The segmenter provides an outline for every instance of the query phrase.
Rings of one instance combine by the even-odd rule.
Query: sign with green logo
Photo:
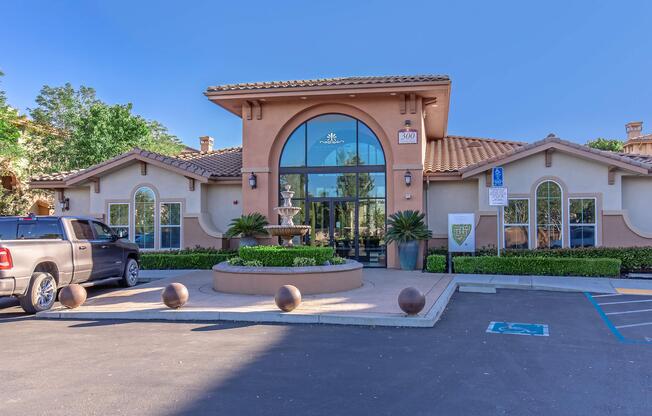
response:
[[[472,213],[452,213],[448,215],[448,252],[475,252],[475,215]]]

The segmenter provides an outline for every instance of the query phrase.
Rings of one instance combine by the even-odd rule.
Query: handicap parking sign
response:
[[[499,322],[492,321],[489,325],[486,332],[490,333],[537,336],[549,336],[548,325],[542,324]]]
[[[503,167],[494,167],[492,170],[492,186],[495,187],[502,187],[504,186],[504,182]]]

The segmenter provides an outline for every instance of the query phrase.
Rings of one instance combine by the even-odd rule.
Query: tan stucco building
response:
[[[447,213],[476,213],[476,247],[496,246],[499,233],[501,246],[516,248],[600,246],[636,246],[652,244],[652,218],[646,211],[652,203],[652,157],[630,152],[621,154],[599,151],[551,136],[534,143],[456,136],[446,133],[452,84],[447,76],[426,75],[422,76],[364,77],[224,85],[208,88],[204,95],[211,101],[243,120],[242,148],[212,150],[213,139],[201,137],[201,151],[188,150],[177,157],[166,157],[138,149],[88,169],[33,179],[32,186],[58,190],[57,214],[80,214],[103,218],[113,227],[123,227],[145,249],[165,249],[196,246],[226,247],[235,245],[222,237],[231,219],[243,213],[261,212],[272,222],[277,221],[273,208],[279,205],[279,188],[289,183],[296,192],[295,202],[303,208],[301,220],[313,228],[306,242],[333,245],[341,256],[357,258],[369,267],[398,266],[396,247],[384,245],[386,215],[405,209],[423,210],[434,235],[429,247],[447,245]],[[502,166],[510,200],[501,219],[488,201],[492,167]]]

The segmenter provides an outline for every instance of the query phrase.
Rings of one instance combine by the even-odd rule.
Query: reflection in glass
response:
[[[330,204],[327,200],[322,202],[310,202],[310,218],[309,225],[311,226],[310,237],[310,244],[314,246],[329,246],[331,237],[330,230]]]
[[[562,207],[561,188],[555,182],[547,181],[540,184],[537,189],[536,194],[537,224],[537,247],[542,248],[562,248]]]
[[[279,192],[284,190],[286,185],[291,185],[291,190],[295,192],[293,199],[298,199],[305,198],[305,174],[281,174],[280,177],[280,183]],[[280,201],[283,197],[279,194]]]
[[[385,203],[384,199],[372,200],[361,200],[359,204],[358,221],[359,219],[359,256],[358,260],[368,267],[385,267],[386,263],[385,246],[385,220],[386,216]]]
[[[336,255],[346,258],[355,258],[355,202],[344,202],[334,201],[333,205],[334,210],[333,227],[333,237]]]
[[[134,242],[141,248],[145,249],[154,248],[155,220],[155,194],[150,188],[145,187],[137,189],[135,196],[135,231]]]
[[[308,166],[339,166],[356,165],[357,161],[356,154],[356,129],[357,121],[350,117],[337,114],[326,114],[310,120],[306,123],[307,133],[307,142]]]
[[[375,134],[363,123],[359,122],[358,125],[358,148],[359,164],[364,165],[384,165],[385,163],[384,153],[380,144]]]
[[[504,210],[504,246],[508,249],[525,249],[529,248],[529,200],[525,199],[510,199],[508,205]]]
[[[298,167],[305,166],[305,137],[306,125],[304,123],[295,130],[288,139],[284,147],[281,158],[280,167]]]
[[[160,245],[162,249],[180,249],[181,227],[181,203],[162,203],[161,206],[160,218],[161,230],[161,240]]]
[[[569,218],[570,228],[569,226],[570,236],[569,240],[571,247],[590,247],[595,246],[596,213],[595,198],[578,198],[569,200]]]
[[[349,174],[337,173],[335,174],[308,174],[308,193],[309,197],[317,198],[332,197],[356,197],[356,174]]]

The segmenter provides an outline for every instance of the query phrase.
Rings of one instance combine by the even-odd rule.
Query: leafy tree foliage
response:
[[[599,138],[587,142],[586,146],[600,150],[616,152],[622,152],[624,143],[623,141],[616,139],[612,139]]]
[[[21,152],[19,144],[20,132],[16,125],[16,120],[18,119],[18,115],[17,111],[9,106],[6,101],[6,94],[4,90],[0,89],[0,174],[2,169],[2,165],[6,165],[8,160],[19,156]],[[0,78],[4,75],[0,70]]]
[[[179,153],[183,147],[179,139],[169,133],[165,127],[156,121],[149,121],[132,113],[132,104],[116,105],[108,105],[97,98],[94,89],[82,86],[76,91],[69,83],[61,87],[44,86],[36,100],[37,106],[29,111],[34,122],[52,127],[52,132],[41,136],[34,155],[35,161],[41,165],[44,171],[62,171],[85,168],[130,150],[135,147],[169,155]]]

